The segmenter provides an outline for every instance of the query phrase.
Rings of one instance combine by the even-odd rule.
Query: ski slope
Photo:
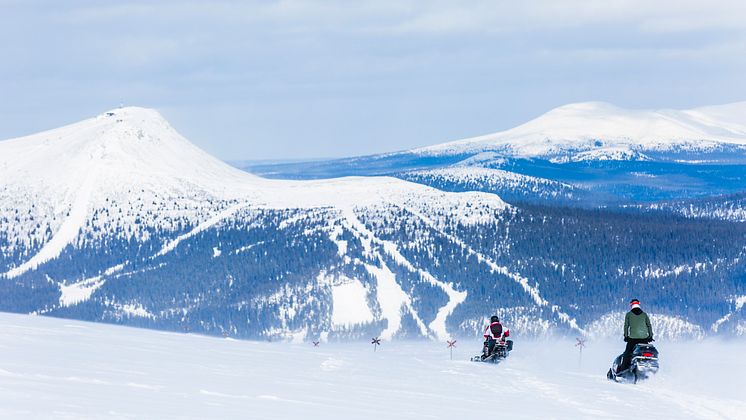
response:
[[[465,361],[480,347],[479,341],[459,341],[451,362],[444,342],[384,342],[376,353],[367,340],[346,343],[298,344],[241,341],[30,316],[0,313],[0,418],[113,419],[285,419],[292,418],[315,419],[450,419],[496,417],[518,419],[585,419],[642,417],[660,419],[742,419],[746,404],[742,393],[746,386],[746,361],[742,358],[746,342],[701,342],[697,367],[688,363],[695,348],[691,342],[657,343],[662,357],[662,371],[649,382],[638,385],[624,385],[607,382],[604,375],[610,361],[624,343],[589,342],[581,361],[572,342],[563,340],[535,342],[523,341],[516,330],[516,350],[509,360],[497,367]]]

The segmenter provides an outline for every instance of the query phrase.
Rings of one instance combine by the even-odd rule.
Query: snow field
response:
[[[746,408],[743,392],[746,386],[745,342],[657,342],[663,365],[658,375],[646,383],[630,386],[608,382],[604,375],[612,358],[622,350],[623,342],[589,342],[580,361],[572,340],[527,341],[515,330],[515,350],[507,362],[497,366],[466,361],[480,350],[479,340],[459,340],[451,362],[445,343],[432,341],[384,342],[375,354],[368,340],[347,343],[297,344],[242,341],[13,314],[0,314],[0,419],[68,418],[81,419],[247,419],[334,419],[338,418],[417,419],[452,419],[494,417],[521,419],[577,419],[628,418],[630,414],[658,419],[742,419]]]

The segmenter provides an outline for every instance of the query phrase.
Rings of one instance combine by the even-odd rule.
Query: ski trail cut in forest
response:
[[[58,257],[67,245],[71,243],[78,237],[80,230],[84,227],[88,213],[93,189],[99,170],[98,165],[94,165],[88,172],[74,199],[68,216],[50,240],[45,243],[42,247],[32,258],[18,266],[10,270],[3,275],[7,278],[11,279],[19,276],[30,270],[36,269],[38,266]]]
[[[446,232],[437,227],[433,221],[423,214],[414,210],[407,208],[406,210],[422,220],[426,225],[447,238],[464,249],[468,253],[476,257],[478,261],[487,265],[494,272],[507,276],[519,284],[538,306],[543,307],[549,306],[559,319],[564,322],[577,331],[585,334],[585,330],[579,327],[576,320],[566,313],[562,311],[560,306],[556,305],[550,305],[548,301],[542,297],[537,287],[534,287],[529,284],[529,279],[517,273],[512,272],[507,267],[499,265],[487,256],[475,250],[461,239]]]
[[[248,203],[242,203],[230,207],[218,213],[200,224],[190,231],[184,234],[179,236],[164,246],[153,258],[159,257],[174,250],[180,242],[196,235],[208,229],[223,220],[229,217],[241,209],[247,207]]]
[[[447,283],[436,279],[433,275],[426,271],[416,267],[407,259],[401,253],[398,247],[394,242],[378,239],[381,243],[385,252],[390,256],[400,265],[404,267],[411,272],[419,274],[425,280],[430,284],[439,288],[448,296],[448,300],[447,304],[438,309],[436,316],[433,321],[429,324],[429,328],[435,333],[437,338],[442,341],[452,338],[448,332],[446,325],[446,320],[452,313],[457,306],[465,301],[467,296],[467,292],[454,290],[453,283]]]
[[[416,322],[423,336],[430,336],[428,329],[412,305],[411,298],[401,287],[396,280],[396,276],[388,267],[384,259],[378,252],[373,250],[373,242],[380,244],[381,240],[376,238],[374,234],[363,225],[354,213],[354,209],[350,207],[339,208],[343,218],[351,232],[362,242],[367,255],[378,260],[380,267],[369,264],[364,264],[367,271],[376,278],[377,282],[376,290],[378,303],[381,308],[382,315],[388,322],[387,328],[380,334],[383,339],[391,339],[400,330],[402,319],[402,307],[406,307]]]

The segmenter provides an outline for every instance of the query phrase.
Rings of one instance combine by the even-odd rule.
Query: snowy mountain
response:
[[[565,157],[570,160],[615,160],[646,159],[642,151],[694,151],[699,152],[720,150],[724,147],[734,146],[743,151],[746,146],[746,102],[687,110],[626,110],[603,102],[588,102],[567,105],[556,108],[526,123],[502,132],[413,150],[418,153],[451,154],[493,150],[514,157]]]
[[[282,179],[318,179],[354,175],[360,176],[383,175],[392,176],[452,191],[468,191],[467,184],[458,179],[448,184],[438,171],[472,169],[468,184],[479,191],[496,193],[510,203],[523,202],[598,207],[616,206],[665,200],[682,200],[742,192],[746,183],[746,102],[684,110],[625,110],[606,103],[590,102],[562,106],[514,128],[502,132],[416,149],[387,154],[321,161],[279,164],[237,163],[238,167],[261,176]],[[506,181],[495,182],[496,172],[487,172],[482,169],[498,169]],[[573,197],[557,192],[556,187],[575,189]],[[524,183],[515,180],[523,176]]]
[[[27,215],[28,219],[4,226],[10,248],[38,246],[38,252],[5,274],[12,278],[58,256],[64,247],[78,240],[82,229],[89,225],[94,238],[113,233],[147,239],[148,229],[177,231],[185,226],[212,224],[244,207],[274,209],[335,207],[344,210],[357,206],[372,206],[387,203],[403,206],[417,200],[416,206],[426,205],[426,209],[442,206],[450,210],[456,210],[468,204],[501,210],[507,206],[495,195],[453,195],[394,179],[364,178],[304,183],[266,180],[235,169],[200,150],[181,136],[155,111],[141,108],[125,108],[108,112],[95,118],[59,129],[0,143],[0,176],[4,180],[1,191],[6,219],[12,214]],[[467,219],[473,216],[455,211],[450,215]],[[118,213],[110,214],[113,206],[119,207]]]
[[[372,214],[404,209],[435,226],[448,222],[469,225],[488,221],[509,208],[496,195],[475,193],[452,194],[391,178],[353,178],[313,182],[296,182],[264,180],[235,169],[213,158],[193,146],[168,125],[155,111],[138,108],[123,108],[63,128],[0,143],[2,190],[1,224],[4,277],[11,280],[28,273],[39,275],[38,268],[77,248],[91,247],[108,254],[110,241],[132,241],[149,246],[154,252],[149,259],[158,259],[175,250],[181,242],[217,225],[238,220],[248,224],[257,223],[256,212],[279,214],[278,231],[307,219],[322,219],[306,226],[310,229],[322,229],[338,247],[339,256],[350,262],[345,241],[337,238],[351,231],[360,236],[366,259],[376,262],[383,257],[370,248],[376,239],[359,220],[358,212]],[[382,261],[376,266],[354,261],[378,279],[377,316],[361,319],[352,314],[339,312],[350,302],[340,302],[331,314],[332,319],[346,327],[345,320],[372,322],[383,318],[390,324],[383,336],[390,336],[397,332],[401,305],[409,308],[423,335],[438,334],[446,337],[445,318],[466,295],[454,290],[452,285],[423,274],[427,283],[443,291],[448,301],[426,327],[411,306],[410,297],[402,291]],[[55,303],[45,302],[37,311],[47,313],[86,302],[112,278],[132,275],[127,270],[133,262],[113,256],[116,262],[94,271],[95,275],[84,277],[77,273],[56,281],[46,274],[46,281],[59,287],[59,300]],[[344,300],[351,296],[366,307],[370,291],[357,280],[320,270],[312,281]],[[104,304],[119,311],[112,316],[132,315],[150,318],[155,317],[136,300],[123,303],[108,300]],[[281,288],[265,298],[286,310],[283,294],[288,290]],[[400,258],[394,245],[379,240],[389,257]],[[235,254],[247,251],[250,247],[244,246],[231,250]],[[222,252],[215,246],[212,257],[218,258]]]
[[[652,313],[682,320],[710,333],[735,334],[745,317],[740,307],[733,309],[733,297],[744,295],[746,226],[725,221],[654,214],[619,213],[527,204],[509,205],[495,192],[570,201],[584,197],[588,189],[495,168],[469,166],[488,156],[477,156],[457,167],[400,172],[398,177],[370,176],[298,181],[259,178],[224,164],[187,142],[154,110],[124,107],[66,127],[0,143],[0,310],[248,338],[325,339],[380,335],[384,338],[477,336],[486,317],[495,312],[524,335],[585,333],[588,326],[623,307],[630,294],[650,302]],[[662,326],[676,336],[678,325]]]
[[[173,130],[155,111],[138,108],[126,108],[109,112],[88,120],[58,129],[0,143],[0,176],[3,180],[0,197],[3,206],[0,211],[6,221],[3,228],[10,252],[22,252],[23,261],[6,274],[12,278],[58,256],[66,246],[79,240],[82,228],[90,226],[89,234],[107,236],[113,233],[145,239],[148,229],[178,229],[179,225],[204,221],[219,207],[251,194],[258,178],[233,169],[198,149]],[[110,213],[113,206],[119,206],[119,213]],[[210,199],[223,203],[213,205]]]

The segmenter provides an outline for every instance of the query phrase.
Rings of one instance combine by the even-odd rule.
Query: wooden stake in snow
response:
[[[453,341],[447,340],[448,347],[450,351],[450,360],[453,360],[453,348],[457,346],[455,344],[457,340],[451,340]]]
[[[375,345],[374,346],[374,352],[376,352],[377,346],[381,344],[381,342],[380,338],[376,337],[372,338],[371,344]]]
[[[576,339],[577,343],[574,345],[577,347],[579,347],[579,366],[583,367],[582,366],[582,352],[583,348],[585,345],[585,339],[577,338]]]

